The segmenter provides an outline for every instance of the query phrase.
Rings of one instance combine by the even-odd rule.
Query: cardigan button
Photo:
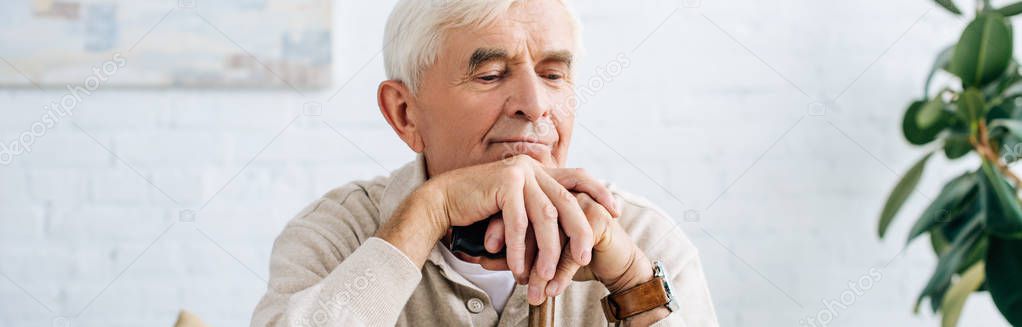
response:
[[[485,306],[482,300],[481,300],[477,298],[471,298],[466,302],[466,306],[469,311],[473,313],[478,313],[482,312]]]

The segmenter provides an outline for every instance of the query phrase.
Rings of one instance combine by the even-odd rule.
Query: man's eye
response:
[[[477,76],[475,80],[481,83],[492,83],[500,80],[506,77],[507,73],[506,71],[495,70],[493,71],[489,71]]]
[[[546,73],[545,78],[552,80],[558,80],[563,79],[563,75],[559,74],[547,74]]]

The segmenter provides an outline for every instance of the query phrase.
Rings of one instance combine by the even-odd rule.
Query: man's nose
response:
[[[550,102],[549,90],[543,83],[540,77],[533,73],[529,74],[519,74],[520,78],[516,79],[512,92],[508,99],[507,108],[512,118],[519,117],[525,118],[530,121],[537,121],[548,116],[552,106]]]

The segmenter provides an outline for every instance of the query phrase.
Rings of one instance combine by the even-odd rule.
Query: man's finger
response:
[[[490,220],[484,236],[484,246],[487,251],[494,254],[498,253],[504,246],[504,237],[505,229],[502,218],[495,218]]]
[[[580,206],[577,198],[550,176],[540,171],[536,178],[541,187],[555,205],[559,215],[558,224],[569,239],[572,257],[578,265],[588,265],[591,259],[593,243],[593,234],[587,218]]]
[[[548,283],[545,294],[549,297],[560,295],[572,281],[577,272],[582,266],[573,260],[572,260],[568,251],[563,251],[561,259],[559,263],[557,271],[553,279]]]
[[[594,247],[593,252],[596,253],[599,247],[606,244],[599,243],[606,241],[604,236],[607,231],[609,222],[613,219],[605,208],[594,200],[588,195],[584,193],[580,193],[575,195],[579,204],[585,214],[594,237]]]
[[[607,187],[596,179],[592,177],[581,168],[548,168],[544,170],[560,184],[567,189],[588,194],[607,209],[613,217],[617,217],[621,214],[619,206],[613,195]]]
[[[533,268],[533,277],[538,277],[544,281],[553,277],[561,250],[559,238],[560,229],[558,223],[558,208],[554,204],[563,201],[559,199],[555,200],[550,198],[550,194],[546,193],[534,177],[526,180],[525,185],[526,209],[528,213],[529,225],[535,235],[538,252]],[[537,171],[537,175],[543,174]]]
[[[528,273],[525,267],[525,235],[529,225],[523,192],[525,180],[519,176],[512,176],[504,191],[500,196],[502,215],[502,222],[504,226],[504,236],[506,247],[506,258],[510,269],[515,276],[519,277]]]
[[[527,299],[530,305],[539,305],[545,300],[546,296],[546,289],[548,285],[548,278],[531,278],[529,282],[527,293]],[[540,273],[538,271],[534,271],[532,275],[535,276]],[[534,270],[538,267],[538,266],[534,266]]]

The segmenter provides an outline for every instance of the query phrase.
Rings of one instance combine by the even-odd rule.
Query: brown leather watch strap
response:
[[[608,322],[613,323],[656,308],[666,306],[670,301],[667,289],[665,289],[663,277],[654,277],[652,280],[617,293],[608,295],[601,300],[604,312]]]

